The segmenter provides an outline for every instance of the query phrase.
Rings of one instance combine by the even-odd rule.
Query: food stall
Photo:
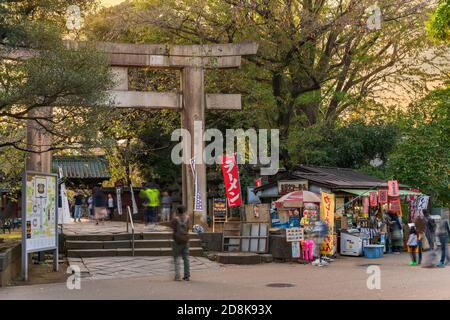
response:
[[[360,256],[364,254],[364,247],[382,246],[385,253],[386,251],[385,246],[388,229],[387,220],[388,222],[387,212],[391,211],[401,219],[411,222],[412,218],[417,215],[417,206],[409,205],[407,214],[403,214],[401,200],[405,200],[408,204],[412,198],[416,201],[423,198],[419,192],[407,190],[371,189],[372,190],[344,189],[340,190],[348,196],[335,198],[337,203],[340,198],[340,204],[336,206],[338,231],[339,236],[340,254],[343,255]]]
[[[300,190],[289,193],[276,200],[273,204],[271,212],[272,223],[271,236],[271,251],[274,258],[286,259],[295,258],[304,258],[296,256],[294,245],[291,252],[291,243],[287,242],[286,232],[293,231],[297,231],[301,236],[300,242],[303,246],[306,241],[312,241],[314,228],[315,223],[320,220],[320,214],[319,207],[321,200],[319,195],[313,192]],[[304,251],[302,246],[300,252]]]

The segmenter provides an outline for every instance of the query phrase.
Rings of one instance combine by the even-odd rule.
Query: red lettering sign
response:
[[[391,197],[398,197],[400,194],[398,183],[399,182],[395,180],[391,180],[389,181],[388,182],[388,196]]]
[[[379,193],[379,197],[378,200],[380,204],[384,204],[388,202],[388,191],[386,190],[379,190],[378,195]]]
[[[227,194],[228,204],[229,207],[238,206],[242,205],[241,191],[238,168],[235,157],[235,155],[226,156],[226,155],[222,157],[222,170],[223,174],[226,193]]]
[[[377,207],[378,203],[378,194],[375,190],[375,192],[370,192],[369,196],[370,200],[370,206],[373,207]]]

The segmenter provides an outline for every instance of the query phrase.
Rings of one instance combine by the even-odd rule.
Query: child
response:
[[[409,265],[411,266],[415,266],[417,265],[416,258],[416,253],[418,250],[418,239],[416,230],[414,226],[412,226],[410,230],[410,234],[407,242],[408,250],[411,254],[412,261],[411,261]]]

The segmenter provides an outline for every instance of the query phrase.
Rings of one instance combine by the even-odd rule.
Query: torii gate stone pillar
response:
[[[165,45],[131,44],[97,42],[93,43],[66,41],[66,47],[74,49],[88,45],[93,46],[107,55],[110,64],[117,76],[117,86],[109,93],[114,100],[116,107],[157,109],[173,109],[181,111],[181,126],[189,131],[191,136],[191,156],[194,156],[194,121],[201,121],[204,127],[205,109],[241,109],[241,96],[237,94],[204,94],[204,69],[229,68],[238,68],[241,64],[241,56],[257,54],[258,47],[256,43],[194,45]],[[181,71],[181,93],[140,92],[128,90],[128,67],[139,67],[165,69],[176,69]],[[193,217],[193,223],[205,225],[207,221],[207,186],[206,167],[204,163],[196,163],[196,170],[199,188],[203,205],[203,211],[194,213],[194,181],[189,164],[183,164],[182,176],[183,186],[183,202],[186,206],[189,215]],[[50,168],[49,164],[45,165]]]

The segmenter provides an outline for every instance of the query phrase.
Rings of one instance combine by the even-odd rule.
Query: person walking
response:
[[[391,241],[392,247],[394,254],[400,254],[403,248],[403,244],[402,225],[398,216],[398,215],[391,211],[387,211],[390,218],[389,225],[390,223],[390,229]]]
[[[145,189],[140,191],[140,197],[144,199],[144,203],[145,209],[144,217],[145,227],[150,223],[157,223],[157,218],[158,208],[160,204],[160,193],[155,183],[153,182],[147,186]]]
[[[186,208],[183,206],[177,206],[176,216],[171,220],[171,226],[173,230],[173,239],[172,248],[174,260],[175,270],[175,281],[181,281],[180,276],[179,257],[181,254],[184,264],[184,275],[183,280],[188,281],[190,280],[189,250],[189,225],[190,223],[189,218],[186,213]]]
[[[79,192],[78,191],[74,198],[74,222],[81,222],[81,213],[83,201],[83,195]]]
[[[88,211],[89,219],[92,219],[93,215],[94,217],[93,208],[93,197],[94,196],[90,195],[87,200],[88,207]]]
[[[172,199],[168,192],[166,191],[165,190],[162,194],[161,201],[161,220],[165,222],[170,221],[171,219],[172,203]]]
[[[440,222],[439,223],[438,228],[437,235],[439,238],[441,249],[441,257],[440,261],[437,266],[438,267],[445,267],[449,258],[448,253],[448,243],[450,235],[450,231],[449,218],[448,211],[443,214]]]
[[[418,259],[417,264],[420,265],[422,261],[424,242],[426,242],[427,225],[427,221],[425,216],[424,215],[422,211],[420,214],[418,214],[414,221],[415,228],[417,233],[418,243]]]
[[[408,249],[411,255],[411,262],[408,264],[411,266],[416,266],[417,264],[417,259],[416,254],[418,251],[418,236],[415,227],[411,227],[409,231],[409,235],[407,243]]]
[[[98,225],[101,220],[103,224],[107,215],[106,204],[106,198],[103,191],[98,187],[95,187],[93,191],[93,199],[94,213],[94,217],[96,221],[96,225]]]
[[[111,193],[108,194],[107,204],[108,208],[109,220],[112,221],[114,216],[114,212],[115,206],[114,199]]]

